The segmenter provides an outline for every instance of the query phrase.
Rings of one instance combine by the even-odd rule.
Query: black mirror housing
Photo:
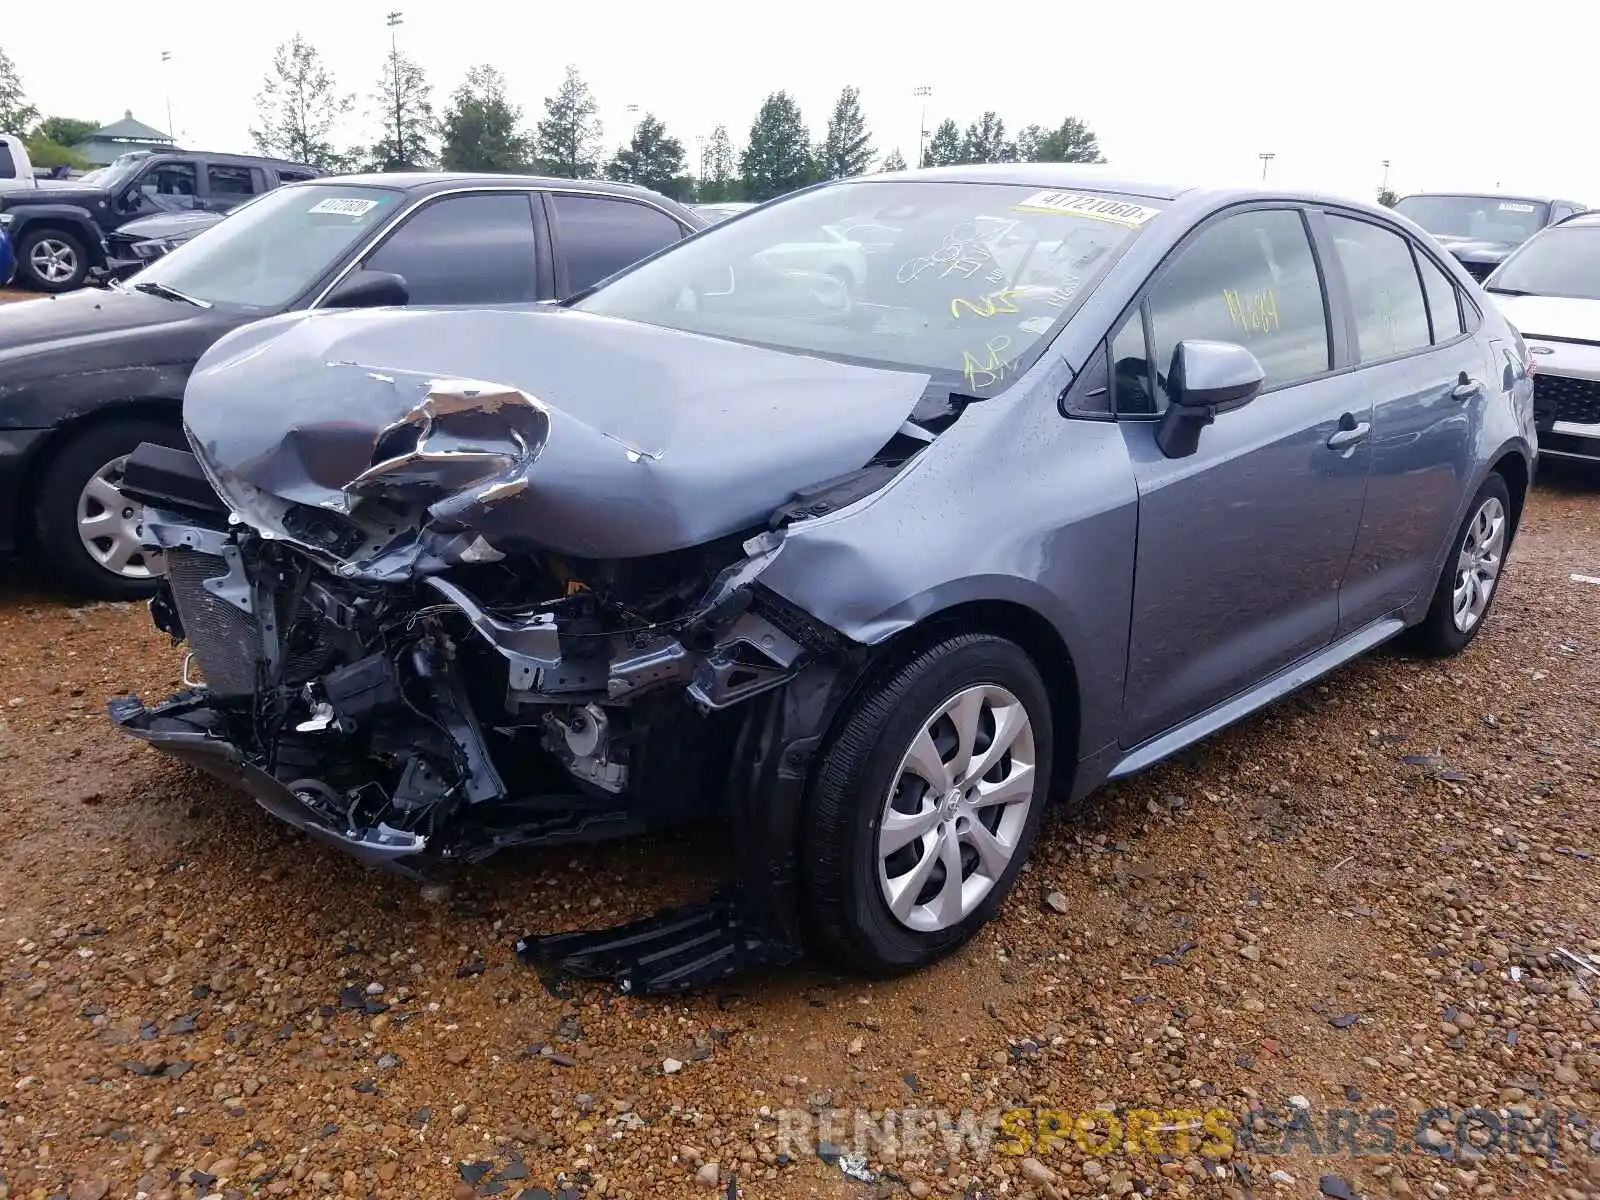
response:
[[[403,276],[391,272],[359,269],[346,276],[329,294],[323,302],[323,307],[336,308],[354,308],[403,306],[409,303],[409,288]]]
[[[1175,348],[1169,374],[1169,403],[1157,431],[1157,444],[1168,458],[1186,457],[1196,451],[1201,429],[1215,421],[1216,416],[1245,406],[1258,394],[1265,380],[1264,369],[1251,351],[1235,343],[1194,339],[1182,341]]]

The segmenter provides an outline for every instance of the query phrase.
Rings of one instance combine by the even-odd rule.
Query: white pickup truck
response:
[[[49,188],[71,186],[75,181],[39,177],[38,170],[31,162],[25,142],[19,135],[0,133],[0,193],[22,189]]]

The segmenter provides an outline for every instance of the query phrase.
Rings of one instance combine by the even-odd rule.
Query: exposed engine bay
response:
[[[145,505],[145,537],[164,552],[167,581],[150,606],[156,625],[189,649],[185,679],[197,685],[154,708],[120,700],[112,713],[126,729],[240,783],[279,816],[374,863],[421,871],[429,860],[475,861],[505,847],[623,834],[714,813],[723,799],[744,702],[787,683],[807,662],[843,649],[840,638],[752,582],[778,535],[760,530],[649,558],[594,561],[546,553],[454,564],[400,583],[357,578],[346,562],[229,519],[190,454],[146,444],[128,460],[124,491]],[[910,447],[897,445],[860,473],[798,499],[773,516],[774,525],[825,510],[884,481]],[[327,513],[288,505],[282,522],[314,544],[358,536],[362,526]]]

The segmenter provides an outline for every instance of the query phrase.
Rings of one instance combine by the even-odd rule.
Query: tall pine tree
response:
[[[495,67],[485,64],[470,69],[464,81],[453,94],[441,121],[441,165],[448,170],[495,172],[518,172],[527,170],[531,157],[530,139],[521,128],[522,110],[508,100],[504,76]]]
[[[678,199],[687,191],[685,175],[685,156],[683,146],[677,138],[668,135],[662,122],[648,112],[638,123],[628,145],[618,150],[608,169],[610,179],[639,184]]]
[[[937,126],[924,152],[922,166],[938,166],[953,165],[962,162],[963,145],[961,132],[955,120],[946,118]]]
[[[535,155],[540,170],[547,175],[576,179],[592,178],[599,174],[602,125],[597,116],[598,106],[589,88],[573,66],[568,65],[563,82],[555,95],[545,99],[545,116],[538,122],[535,137]]]
[[[702,173],[697,189],[697,198],[703,202],[722,202],[739,200],[743,194],[741,182],[736,176],[734,155],[730,137],[724,125],[718,123],[703,148]]]
[[[796,104],[785,90],[768,95],[751,126],[749,141],[741,158],[741,169],[747,199],[759,202],[803,187],[816,179],[816,168],[805,123]]]
[[[432,141],[435,131],[435,120],[431,102],[431,88],[421,67],[395,48],[386,60],[385,68],[373,97],[374,115],[384,131],[369,153],[374,168],[385,172],[431,168],[436,161]]]
[[[845,87],[838,98],[818,155],[818,166],[824,178],[839,179],[864,174],[872,162],[874,154],[859,101],[859,90],[854,87]]]

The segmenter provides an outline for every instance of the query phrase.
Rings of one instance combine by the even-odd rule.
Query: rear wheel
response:
[[[854,703],[822,763],[807,806],[806,853],[809,918],[820,949],[849,966],[876,975],[909,970],[943,957],[970,938],[998,909],[1030,851],[1048,791],[1052,758],[1052,723],[1047,691],[1028,654],[1009,641],[986,634],[964,634],[933,645]]]
[[[135,599],[153,594],[161,573],[160,557],[146,552],[140,544],[142,514],[139,506],[128,501],[119,490],[126,457],[141,443],[150,442],[175,448],[185,446],[181,432],[175,425],[152,418],[140,417],[111,421],[91,427],[61,445],[45,467],[36,498],[34,531],[38,550],[48,568],[76,594],[107,599]]]
[[[17,273],[23,284],[48,293],[64,292],[81,287],[88,272],[89,262],[86,249],[80,237],[61,229],[49,227],[29,230],[22,234],[16,247]]]
[[[1474,497],[1442,571],[1427,616],[1407,634],[1407,647],[1430,657],[1447,657],[1461,652],[1476,637],[1492,609],[1506,555],[1513,535],[1510,492],[1502,475],[1491,474]]]

